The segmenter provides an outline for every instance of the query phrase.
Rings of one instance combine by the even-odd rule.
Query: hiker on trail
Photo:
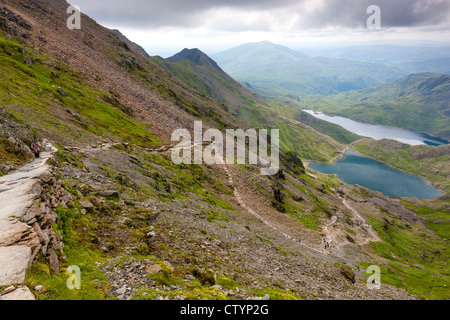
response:
[[[36,140],[32,142],[30,147],[31,147],[32,150],[35,156],[35,158],[39,158],[40,156],[40,148],[42,147],[40,143]]]

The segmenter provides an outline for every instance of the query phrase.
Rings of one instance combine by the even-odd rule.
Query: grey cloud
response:
[[[113,24],[119,27],[145,27],[149,28],[166,27],[200,27],[207,24],[216,30],[237,31],[236,25],[256,31],[266,29],[271,26],[256,23],[248,24],[241,21],[233,21],[233,16],[228,23],[223,23],[223,19],[218,19],[215,26],[215,18],[224,9],[232,9],[244,12],[269,13],[295,16],[297,20],[297,27],[303,29],[318,29],[328,26],[338,26],[355,28],[364,26],[369,15],[365,12],[370,5],[379,5],[382,13],[382,27],[432,26],[450,22],[450,1],[444,0],[329,0],[318,9],[310,12],[309,8],[315,0],[161,0],[95,1],[89,0],[74,0],[74,4],[79,5],[83,11],[102,23]],[[274,18],[282,22],[284,17],[279,16]]]
[[[128,26],[151,27],[194,27],[203,25],[206,19],[211,18],[211,16],[205,16],[212,10],[218,10],[226,8],[232,8],[240,10],[254,10],[261,11],[270,10],[279,6],[288,6],[297,1],[290,0],[229,0],[227,1],[219,0],[138,0],[118,1],[114,0],[110,1],[73,0],[73,4],[78,5],[83,12],[104,23],[114,23]]]
[[[371,15],[367,13],[367,8],[371,5],[378,5],[381,10],[381,17],[382,27],[407,27],[433,25],[437,25],[446,22],[450,22],[450,1],[436,0],[369,0],[349,1],[334,0],[327,1],[325,6],[320,10],[311,15],[304,15],[301,22],[302,27],[318,28],[325,26],[362,27],[366,25],[367,18]]]

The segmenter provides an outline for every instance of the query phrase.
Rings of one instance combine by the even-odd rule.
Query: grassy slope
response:
[[[450,270],[447,260],[449,255],[449,250],[447,242],[450,236],[449,232],[448,203],[443,200],[430,202],[426,201],[413,201],[403,200],[402,204],[408,209],[413,211],[420,217],[424,219],[426,228],[420,224],[413,225],[382,209],[383,216],[379,218],[370,217],[369,221],[384,242],[372,242],[371,245],[376,254],[386,259],[381,269],[381,283],[389,283],[399,288],[403,288],[423,299],[450,299],[448,287],[450,283],[448,279],[448,274]],[[364,268],[370,265],[363,263]]]
[[[2,35],[0,39],[0,61],[0,103],[8,108],[14,117],[21,121],[31,123],[39,130],[42,135],[55,136],[61,136],[69,140],[73,139],[91,141],[95,137],[109,138],[114,140],[123,139],[137,144],[150,146],[160,144],[159,140],[148,131],[149,127],[135,120],[119,109],[104,101],[109,95],[98,90],[85,83],[77,73],[61,63],[55,63],[49,56],[35,54],[32,49],[12,40],[8,40]],[[24,61],[30,53],[34,61],[33,65],[25,65]],[[65,109],[70,109],[78,113],[79,117],[70,115]]]
[[[422,145],[420,146],[412,146],[389,140],[383,140],[379,141],[371,140],[363,140],[356,143],[352,144],[352,148],[363,154],[405,171],[410,172],[425,177],[431,182],[447,193],[450,191],[450,167],[448,159],[449,157],[449,145],[439,147]]]
[[[206,66],[200,66],[187,59],[183,59],[177,62],[168,62],[159,57],[152,57],[151,59],[174,76],[192,88],[219,102],[225,104],[233,114],[238,110],[241,105],[256,105],[263,102],[260,98],[253,95],[232,79],[227,75],[213,68]]]
[[[310,104],[310,108],[333,114],[351,118],[355,120],[377,124],[381,124],[434,134],[444,138],[450,138],[450,118],[448,113],[450,85],[450,76],[429,73],[411,75],[391,83],[358,91],[351,91],[319,99]]]

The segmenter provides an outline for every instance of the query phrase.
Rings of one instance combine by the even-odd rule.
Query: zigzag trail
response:
[[[227,167],[224,164],[223,168],[227,176],[229,185],[233,187],[234,191],[234,195],[236,199],[243,209],[244,209],[248,212],[254,216],[263,223],[265,224],[282,235],[286,238],[302,246],[321,254],[329,254],[328,252],[322,251],[316,249],[306,245],[300,242],[295,238],[287,234],[269,222],[263,218],[257,213],[252,209],[246,205],[246,204],[242,199],[240,195],[239,191],[233,181],[233,177]]]
[[[360,244],[360,245],[364,245],[369,243],[371,241],[376,242],[381,241],[381,240],[376,232],[372,227],[370,224],[368,224],[360,214],[348,204],[344,198],[340,197],[342,201],[343,204],[349,209],[350,209],[353,214],[357,219],[362,227],[367,231],[370,237]]]
[[[269,227],[282,235],[286,238],[297,243],[299,245],[321,254],[329,255],[334,254],[339,254],[339,249],[347,244],[333,243],[333,232],[331,228],[338,220],[338,216],[332,216],[329,222],[324,226],[323,231],[325,235],[324,240],[329,243],[329,248],[324,248],[321,250],[311,247],[301,242],[298,242],[298,239],[287,234],[262,217],[246,204],[243,200],[236,185],[234,183],[232,175],[225,164],[223,167],[228,179],[228,184],[234,188],[234,195],[241,207],[254,216]],[[372,241],[381,241],[377,234],[374,230],[355,209],[348,204],[344,198],[340,197],[340,199],[345,206],[352,212],[354,217],[358,220],[359,224],[367,231],[370,237],[363,242],[357,244],[361,245],[365,245]]]

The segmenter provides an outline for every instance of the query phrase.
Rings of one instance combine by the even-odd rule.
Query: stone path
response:
[[[23,283],[27,272],[32,261],[32,256],[31,247],[23,244],[27,237],[32,231],[31,227],[22,221],[26,220],[25,216],[29,210],[37,196],[42,191],[42,187],[39,181],[41,176],[50,171],[50,166],[46,164],[47,160],[57,151],[51,144],[44,141],[45,151],[41,153],[41,157],[30,163],[25,165],[21,168],[13,173],[0,178],[0,286],[6,286]],[[34,297],[27,287],[21,287],[9,293],[0,296],[0,300],[19,299],[34,299]]]

